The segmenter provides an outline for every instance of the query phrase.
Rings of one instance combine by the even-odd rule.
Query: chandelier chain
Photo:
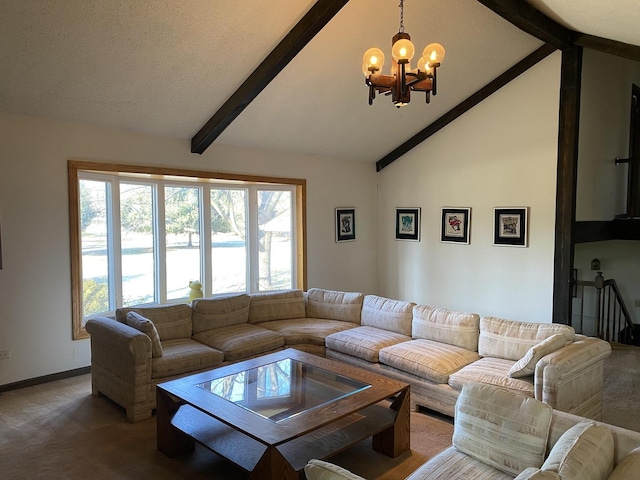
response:
[[[404,0],[400,0],[400,5],[399,3],[400,11],[400,22],[399,33],[404,33]]]

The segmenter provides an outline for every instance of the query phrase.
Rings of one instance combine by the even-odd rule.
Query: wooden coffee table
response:
[[[246,471],[251,479],[297,480],[300,472],[311,458],[325,459],[371,436],[375,450],[394,458],[410,449],[409,385],[348,365],[292,349],[274,353],[157,385],[157,449],[171,457],[194,450],[196,441]]]

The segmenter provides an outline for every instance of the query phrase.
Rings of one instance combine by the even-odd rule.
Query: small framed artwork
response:
[[[468,244],[470,243],[470,237],[469,233],[471,208],[454,208],[444,207],[442,210],[441,235],[440,242],[446,242]]]
[[[335,220],[336,242],[354,241],[356,239],[355,234],[355,208],[335,208]]]
[[[396,225],[395,236],[396,240],[401,240],[420,241],[420,208],[396,208],[396,220],[395,218]]]
[[[494,246],[504,246],[527,247],[527,237],[528,207],[509,207],[507,208],[494,208]]]

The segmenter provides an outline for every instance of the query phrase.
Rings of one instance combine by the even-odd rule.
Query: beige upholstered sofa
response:
[[[467,384],[463,388],[455,407],[454,433],[451,446],[426,462],[405,480],[451,480],[462,479],[487,480],[526,479],[551,480],[631,480],[640,478],[640,433],[624,429],[552,409],[549,405],[510,390],[486,384]],[[312,460],[305,468],[307,480],[363,480],[362,478],[342,468],[320,460]]]
[[[526,323],[449,311],[361,293],[311,289],[307,293],[301,290],[197,299],[190,305],[185,304],[119,309],[114,318],[98,317],[87,320],[86,328],[91,336],[92,366],[92,390],[95,395],[104,394],[125,408],[129,419],[135,421],[149,417],[155,407],[155,384],[285,348],[294,348],[348,362],[411,383],[411,406],[420,405],[451,415],[462,385],[471,382],[497,384],[538,399],[558,409],[599,419],[601,411],[603,361],[611,352],[607,342],[576,335],[570,326]],[[509,376],[511,368],[520,371],[521,377]]]

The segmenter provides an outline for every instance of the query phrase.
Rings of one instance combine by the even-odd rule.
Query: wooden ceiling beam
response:
[[[578,32],[572,32],[571,36],[573,44],[583,47],[636,61],[640,61],[640,46],[632,45],[617,41],[607,39]]]
[[[202,154],[213,142],[268,85],[311,40],[340,10],[349,0],[318,0],[313,6],[244,82],[191,140],[191,152]]]
[[[524,1],[520,0],[477,0],[482,4],[515,26],[527,33],[545,42],[554,46],[558,49],[564,49],[572,46],[571,39],[571,31],[548,17]]]

